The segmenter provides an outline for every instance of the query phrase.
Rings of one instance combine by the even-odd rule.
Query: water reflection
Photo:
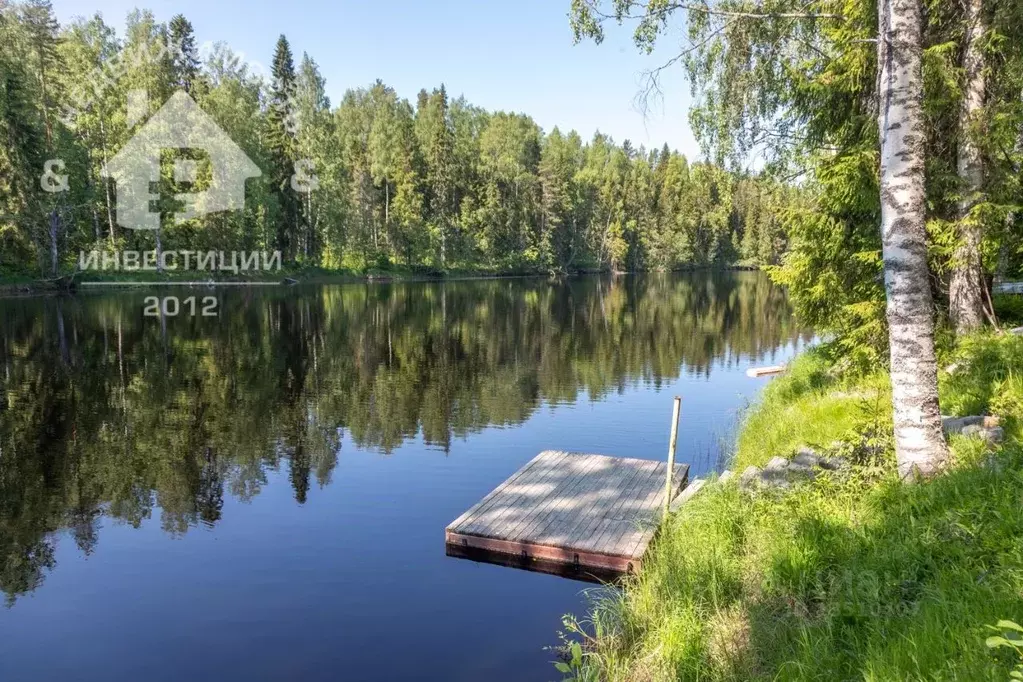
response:
[[[0,301],[0,586],[9,602],[37,588],[54,563],[54,533],[67,530],[83,554],[94,550],[103,516],[138,526],[158,510],[164,531],[177,535],[198,524],[215,524],[221,517],[225,494],[248,500],[259,493],[270,471],[286,469],[296,503],[305,503],[313,487],[329,485],[344,435],[359,446],[388,453],[417,435],[438,448],[490,425],[520,425],[542,404],[576,400],[583,390],[594,400],[638,381],[660,384],[687,372],[709,374],[714,367],[767,353],[802,334],[791,320],[783,293],[758,273],[699,273],[690,275],[576,279],[563,284],[524,280],[395,285],[361,285],[220,292],[219,318],[182,316],[164,320],[143,317],[142,293]]]

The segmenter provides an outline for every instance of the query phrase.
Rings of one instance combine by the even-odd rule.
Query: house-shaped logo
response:
[[[184,91],[177,91],[103,168],[102,175],[116,180],[116,223],[128,229],[159,230],[161,214],[150,206],[162,197],[150,187],[161,180],[161,159],[164,151],[204,150],[209,157],[209,171],[204,178],[205,189],[201,192],[179,193],[173,197],[185,207],[173,215],[176,220],[184,220],[219,211],[241,210],[244,206],[246,179],[262,175],[261,171],[215,122]],[[174,161],[173,173],[175,183],[197,183],[200,164],[195,160],[180,157]],[[131,124],[133,103],[137,117],[140,103],[146,104],[144,93],[142,98],[129,98],[129,124]]]

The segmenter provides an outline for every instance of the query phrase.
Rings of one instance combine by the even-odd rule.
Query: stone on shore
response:
[[[981,416],[968,416],[959,418],[949,417],[942,417],[942,425],[946,436],[954,434],[962,433],[965,428],[969,426],[979,425],[983,425],[985,417]]]
[[[1004,439],[1004,430],[1001,426],[987,427],[980,425],[972,425],[965,427],[962,431],[962,435],[969,437],[978,437],[991,444],[996,444],[1001,443]]]
[[[762,469],[754,465],[750,465],[739,477],[739,486],[745,489],[751,488],[759,482]]]

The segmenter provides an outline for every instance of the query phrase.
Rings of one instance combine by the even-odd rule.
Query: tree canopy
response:
[[[178,14],[165,26],[146,10],[132,12],[121,34],[97,15],[59,27],[46,0],[12,3],[0,13],[0,54],[6,86],[0,92],[0,133],[5,151],[0,159],[0,195],[5,206],[0,221],[0,273],[48,276],[72,270],[82,249],[279,249],[287,263],[332,269],[357,269],[395,265],[431,270],[468,269],[528,272],[665,269],[714,264],[776,264],[787,243],[781,210],[794,200],[794,191],[783,183],[690,159],[666,147],[648,150],[597,132],[587,138],[574,131],[544,130],[527,114],[486,111],[448,92],[443,84],[422,89],[412,102],[381,81],[349,90],[333,106],[325,94],[326,79],[313,58],[279,36],[270,74],[262,78],[224,44],[200,56],[190,21]],[[185,220],[174,219],[173,203],[160,199],[164,225],[156,234],[122,229],[116,223],[116,192],[100,170],[135,132],[127,113],[129,91],[146,90],[151,114],[177,90],[187,91],[262,171],[262,177],[248,180],[245,211],[216,213]],[[71,191],[50,194],[39,187],[46,159],[62,159]],[[182,191],[165,168],[161,197]]]

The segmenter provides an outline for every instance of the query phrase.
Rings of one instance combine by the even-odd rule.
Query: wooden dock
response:
[[[618,573],[636,571],[662,517],[668,465],[664,462],[547,450],[536,457],[448,526],[445,534],[449,555],[478,559],[492,553],[495,563],[525,567],[534,562],[549,572],[551,565]],[[670,491],[672,498],[686,485],[689,465],[676,465]]]

